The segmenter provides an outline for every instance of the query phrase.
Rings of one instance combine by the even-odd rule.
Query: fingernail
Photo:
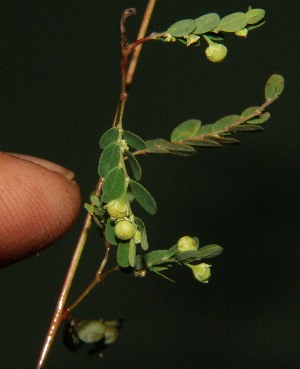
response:
[[[30,161],[43,167],[49,170],[51,170],[58,173],[62,175],[66,178],[70,180],[73,180],[75,176],[74,172],[60,165],[44,159],[23,154],[13,153],[6,153],[17,158],[25,160]]]

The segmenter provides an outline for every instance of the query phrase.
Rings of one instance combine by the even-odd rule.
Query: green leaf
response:
[[[241,117],[244,118],[246,118],[254,114],[257,115],[258,115],[260,111],[260,107],[258,106],[255,106],[247,108],[241,113]]]
[[[207,245],[198,249],[198,253],[202,256],[200,257],[204,259],[215,257],[222,253],[223,249],[223,248],[218,245],[214,244],[210,244],[212,245]]]
[[[248,19],[248,24],[253,24],[257,23],[262,20],[265,16],[265,10],[261,9],[250,9],[247,13],[246,11],[246,15]]]
[[[164,140],[162,139],[158,139],[154,140],[149,140],[145,141],[146,149],[144,150],[148,153],[166,154],[169,154],[169,152],[163,145],[159,145],[158,143],[159,141],[157,140]]]
[[[176,259],[180,262],[190,262],[198,260],[201,260],[202,256],[201,255],[198,251],[185,251],[183,252],[178,252],[176,255]]]
[[[260,124],[265,122],[270,118],[271,114],[269,112],[265,112],[261,114],[256,118],[253,118],[247,121],[247,125],[248,123],[251,124]]]
[[[196,27],[197,26],[195,21],[192,19],[185,19],[187,20],[182,20],[175,23],[168,28],[166,32],[170,34],[175,37],[181,37],[186,36],[194,31]]]
[[[126,156],[127,154],[128,161],[131,167],[134,177],[138,182],[141,178],[142,173],[140,165],[136,158],[128,151],[126,151]]]
[[[136,264],[136,245],[133,238],[132,240],[131,238],[129,245],[129,250],[128,257],[129,265],[134,268]]]
[[[123,136],[128,145],[137,150],[141,150],[145,149],[145,142],[138,136],[131,132],[127,131],[123,131]]]
[[[116,239],[115,230],[115,223],[109,219],[106,224],[105,233],[105,238],[110,244],[114,245],[118,245],[118,240]]]
[[[141,246],[144,251],[148,250],[149,246],[147,238],[147,234],[145,225],[144,224],[140,218],[135,217],[135,223],[137,224],[138,228],[142,235],[141,236]]]
[[[257,125],[245,124],[241,125],[240,125],[230,128],[230,131],[236,132],[240,131],[238,132],[257,131],[261,131],[265,130],[261,127]]]
[[[118,165],[120,161],[121,151],[119,146],[117,143],[113,142],[106,147],[102,153],[100,157],[98,169],[98,173],[101,177],[105,178],[110,170]]]
[[[273,74],[268,80],[265,87],[265,96],[266,100],[272,100],[278,98],[279,95],[283,92],[284,86],[284,79],[281,75],[277,74]]]
[[[206,135],[211,133],[213,129],[213,124],[207,124],[205,125],[200,127],[200,128],[196,134],[195,136],[197,136],[197,137],[202,135]]]
[[[149,214],[153,215],[156,213],[157,209],[155,201],[151,195],[142,185],[137,182],[131,179],[129,183],[133,194],[136,200]]]
[[[210,147],[219,147],[223,146],[219,143],[213,140],[213,139],[206,138],[204,139],[199,140],[193,139],[189,140],[189,144],[193,145],[193,146]]]
[[[236,139],[231,137],[227,137],[216,135],[215,136],[214,134],[213,139],[218,141],[222,144],[236,144],[240,142],[240,141]]]
[[[212,131],[217,133],[221,131],[226,128],[229,129],[229,126],[236,122],[240,119],[240,116],[236,115],[228,115],[230,116],[226,116],[220,119],[213,124]]]
[[[101,149],[104,149],[110,144],[117,141],[119,136],[119,129],[117,128],[111,128],[108,130],[101,136],[99,144]]]
[[[86,203],[85,202],[84,207],[88,212],[89,214],[93,215],[95,210],[95,208],[92,204]]]
[[[117,253],[117,262],[121,267],[126,268],[129,266],[129,243],[131,242],[120,242],[118,246]]]
[[[218,14],[214,13],[208,13],[196,19],[195,18],[196,25],[196,29],[192,32],[195,34],[202,34],[208,32],[212,30],[217,26],[220,21],[220,18]]]
[[[185,156],[191,155],[195,153],[196,152],[194,148],[190,146],[185,144],[181,144],[174,142],[170,142],[164,139],[160,138],[158,138],[158,139],[146,141],[146,152],[149,153],[170,154]]]
[[[124,193],[125,189],[125,183],[124,174],[123,170],[119,167],[117,166],[110,171],[106,177],[104,182],[102,200],[107,203],[118,198]]]
[[[185,121],[179,125],[172,131],[171,136],[171,141],[176,142],[180,141],[185,140],[195,135],[199,129],[201,125],[201,120],[191,119],[186,121]]]
[[[158,265],[170,262],[173,260],[169,260],[178,252],[177,246],[175,251],[173,248],[172,248],[168,250],[156,250],[149,253],[145,255],[145,260],[147,264],[151,266],[156,265]]]
[[[248,18],[245,13],[240,12],[236,12],[226,16],[221,19],[217,27],[218,30],[225,32],[235,32],[245,28],[248,22]]]

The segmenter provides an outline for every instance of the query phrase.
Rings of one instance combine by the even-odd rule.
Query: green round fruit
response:
[[[212,62],[219,62],[223,60],[226,57],[227,53],[227,49],[224,45],[215,43],[209,45],[205,51],[207,58]]]
[[[107,211],[111,218],[117,219],[122,218],[123,218],[126,216],[128,216],[128,207],[126,201],[122,198],[121,198],[112,201],[106,205],[106,207]]]
[[[136,225],[133,223],[129,221],[125,220],[121,220],[116,223],[115,230],[116,237],[120,239],[121,240],[128,240],[135,236],[136,230]]]
[[[198,248],[196,241],[191,237],[189,236],[184,236],[179,239],[177,243],[178,250],[179,252],[192,251],[196,251]]]

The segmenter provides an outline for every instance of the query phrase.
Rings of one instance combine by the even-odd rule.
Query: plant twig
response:
[[[88,213],[87,215],[82,229],[73,255],[71,261],[63,286],[61,290],[55,310],[36,366],[36,369],[42,369],[48,356],[58,329],[65,316],[66,309],[65,308],[67,298],[87,239],[89,230],[92,224],[92,216]],[[122,79],[122,92],[125,97],[127,88],[131,83],[133,78],[140,52],[141,47],[139,47],[134,50],[132,58],[129,65],[129,70],[126,66],[126,73]],[[149,0],[140,29],[138,36],[138,38],[143,38],[150,20],[156,0]],[[110,248],[106,247],[106,253],[98,271],[103,278],[103,270],[107,262]],[[116,125],[117,115],[118,117],[121,107],[121,116],[122,118],[126,100],[122,95],[123,106],[118,105],[114,122],[114,126]],[[95,192],[96,195],[100,194],[104,180],[100,177]],[[86,289],[83,296],[78,303],[83,299],[98,282],[94,281]],[[125,43],[126,43],[126,37],[120,41]],[[69,309],[73,308],[74,303]],[[111,270],[112,272],[115,268]]]
[[[148,26],[153,13],[154,8],[156,3],[156,0],[149,0],[144,15],[140,29],[138,33],[137,40],[142,39],[144,38],[147,31]],[[129,88],[132,83],[133,78],[139,57],[140,53],[142,49],[142,45],[139,45],[141,46],[135,48],[133,52],[131,60],[128,68],[126,80],[127,89]]]

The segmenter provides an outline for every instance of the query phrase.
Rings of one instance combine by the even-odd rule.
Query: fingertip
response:
[[[1,220],[0,229],[0,265],[4,266],[25,258],[40,251],[53,243],[65,234],[75,222],[81,207],[81,197],[79,188],[76,182],[70,180],[65,176],[55,171],[47,169],[35,162],[0,152],[0,168],[1,172],[0,183],[0,216]]]

